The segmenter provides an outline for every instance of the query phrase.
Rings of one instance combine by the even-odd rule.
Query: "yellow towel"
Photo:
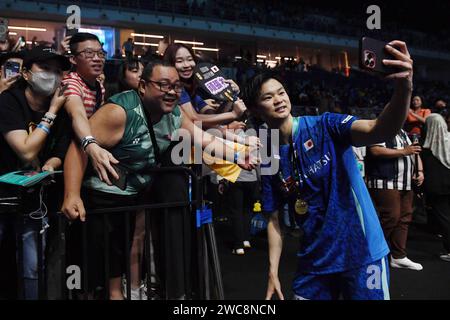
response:
[[[236,181],[242,169],[236,164],[222,159],[216,158],[206,152],[202,152],[202,158],[204,163],[210,168],[223,178],[233,183]],[[241,152],[242,151],[246,151],[248,147],[237,143],[233,143],[234,150]],[[192,147],[191,152],[191,164],[194,159],[194,147]]]

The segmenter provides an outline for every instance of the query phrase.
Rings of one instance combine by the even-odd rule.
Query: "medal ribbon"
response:
[[[296,183],[297,199],[295,203],[295,209],[296,213],[302,215],[308,213],[308,207],[307,203],[303,200],[301,196],[300,189],[301,179],[299,166],[300,164],[298,155],[295,147],[295,143],[293,142],[295,134],[298,128],[298,118],[294,118],[293,127],[293,134],[290,138],[289,142],[290,148],[290,154],[293,176],[293,178]]]

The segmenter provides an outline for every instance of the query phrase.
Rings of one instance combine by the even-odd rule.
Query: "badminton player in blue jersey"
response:
[[[282,247],[282,239],[278,217],[281,208],[287,202],[294,208],[298,225],[303,229],[303,235],[298,253],[298,267],[293,284],[294,299],[361,299],[366,300],[389,299],[388,281],[389,281],[387,256],[389,251],[372,202],[358,169],[351,147],[369,145],[390,139],[396,135],[407,117],[412,91],[413,64],[405,42],[394,41],[385,47],[393,55],[394,59],[382,61],[387,65],[397,67],[399,71],[386,77],[395,81],[395,89],[392,98],[378,118],[374,120],[359,120],[349,115],[326,113],[320,116],[295,118],[290,114],[291,104],[282,82],[275,77],[265,74],[256,76],[246,88],[244,101],[251,112],[265,122],[271,129],[279,129],[278,148],[272,148],[273,161],[279,159],[279,171],[272,175],[263,176],[263,210],[271,215],[268,226],[269,252],[269,273],[266,299],[271,299],[275,292],[279,299],[284,299],[278,275],[278,270]]]

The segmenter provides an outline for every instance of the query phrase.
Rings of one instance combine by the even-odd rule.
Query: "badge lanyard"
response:
[[[300,192],[300,188],[301,178],[299,170],[299,159],[295,145],[293,141],[293,136],[291,136],[289,141],[290,149],[290,157],[294,179],[296,183],[297,193],[297,198],[295,202],[295,212],[300,215],[305,215],[308,211],[308,205],[306,201],[302,198]],[[294,120],[294,128],[293,132],[295,132],[295,126],[296,122]]]

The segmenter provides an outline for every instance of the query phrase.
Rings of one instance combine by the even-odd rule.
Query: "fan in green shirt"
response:
[[[83,182],[83,178],[88,162],[88,157],[73,141],[67,153],[64,168],[65,197],[62,210],[69,219],[85,221],[86,217],[86,210],[80,195],[82,183],[84,188],[98,192],[106,198],[108,195],[132,197],[143,191],[150,182],[150,176],[146,173],[147,169],[156,166],[155,147],[152,142],[150,127],[147,123],[147,114],[154,130],[157,145],[160,153],[168,149],[173,137],[177,135],[177,131],[181,129],[187,130],[194,144],[208,150],[213,154],[234,154],[234,149],[229,147],[222,141],[198,128],[194,129],[195,125],[189,117],[183,117],[177,105],[182,88],[177,71],[174,67],[161,62],[154,62],[147,65],[143,72],[137,93],[133,91],[127,91],[114,96],[89,119],[94,137],[89,143],[96,143],[109,150],[126,170],[127,182],[124,188],[109,185],[99,180],[98,176],[87,174]],[[240,155],[238,165],[244,169],[253,170],[257,160],[250,156],[251,152],[247,151],[244,155]],[[110,296],[114,297],[112,290],[120,291],[120,278],[115,275],[110,275]],[[81,146],[87,147],[87,142]]]

